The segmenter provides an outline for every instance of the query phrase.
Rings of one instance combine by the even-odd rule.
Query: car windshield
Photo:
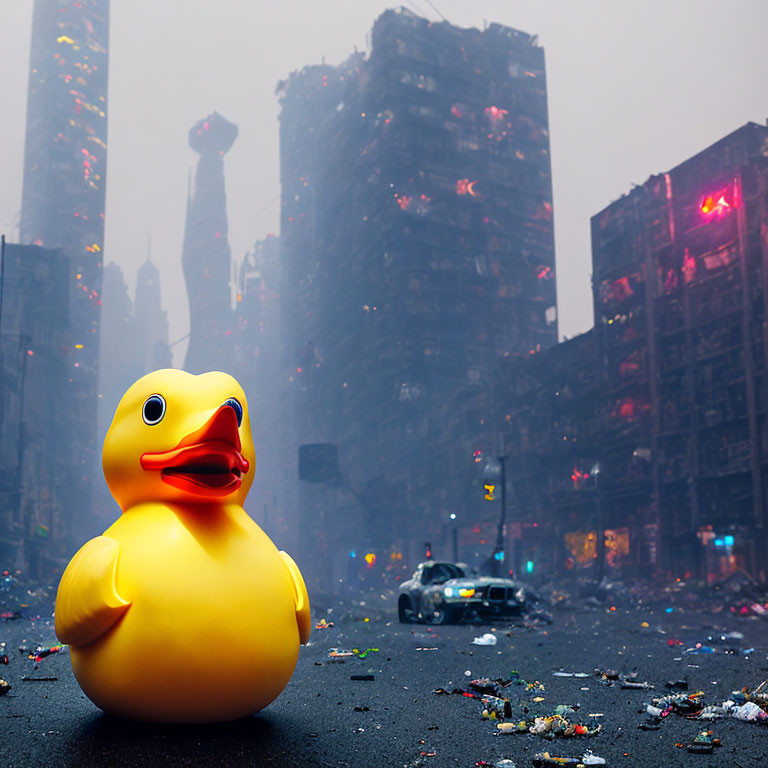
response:
[[[431,581],[436,584],[441,583],[450,579],[461,578],[464,576],[463,570],[457,565],[449,563],[438,563],[432,567]]]

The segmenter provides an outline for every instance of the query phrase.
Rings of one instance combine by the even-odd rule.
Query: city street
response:
[[[710,723],[670,714],[658,730],[640,731],[637,726],[648,718],[637,710],[653,696],[667,693],[666,683],[687,678],[690,692],[702,690],[707,704],[721,704],[734,689],[752,688],[768,676],[765,620],[679,612],[596,609],[556,611],[551,626],[472,625],[436,627],[397,624],[393,596],[369,595],[331,607],[316,602],[313,623],[323,617],[335,626],[313,631],[310,645],[302,649],[294,678],[278,700],[258,715],[239,722],[201,727],[142,725],[104,716],[81,694],[72,674],[66,651],[44,658],[36,668],[17,647],[55,644],[52,621],[11,620],[0,622],[0,640],[6,640],[10,662],[0,673],[13,687],[0,701],[3,735],[0,745],[0,763],[3,767],[120,765],[125,766],[367,766],[464,766],[510,758],[521,768],[532,765],[533,754],[547,750],[553,755],[580,756],[589,748],[611,766],[765,766],[768,753],[768,728],[727,717]],[[595,712],[603,728],[597,735],[549,740],[530,734],[498,734],[494,722],[482,719],[480,702],[460,695],[435,695],[434,689],[466,688],[471,679],[508,677],[514,669],[528,682],[539,681],[545,689],[510,686],[506,695],[515,703],[522,698],[539,714],[552,714],[558,704],[582,705],[573,720],[586,723]],[[621,689],[618,682],[602,686],[592,672],[597,667],[632,673],[655,686],[655,690]],[[710,755],[690,754],[675,743],[687,743],[706,727],[723,743]],[[744,634],[736,653],[726,653],[717,636],[733,630]],[[228,649],[200,646],[204,663],[213,665]],[[683,651],[712,636],[715,653],[687,654]],[[489,631],[497,635],[496,646],[472,646],[472,639]],[[328,657],[332,648],[358,651],[357,655]],[[588,673],[588,677],[553,676],[557,670]],[[351,676],[373,676],[373,680],[352,680]],[[22,681],[23,676],[56,679]]]

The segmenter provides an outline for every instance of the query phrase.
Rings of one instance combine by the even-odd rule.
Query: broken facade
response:
[[[72,461],[67,446],[71,444],[71,403],[62,397],[70,376],[69,263],[63,251],[6,243],[4,250],[0,286],[0,561],[4,569],[19,568],[34,578],[44,578],[65,564],[71,546],[80,536],[67,504],[71,502]]]
[[[553,368],[562,348],[586,342],[572,340],[519,365],[519,380],[536,379],[529,396],[538,401],[536,424],[521,402],[517,403],[507,439],[523,461],[547,465],[538,484],[529,485],[522,476],[512,482],[520,498],[517,514],[525,521],[533,508],[538,519],[559,533],[558,547],[570,532],[570,547],[551,557],[554,569],[594,560],[596,568],[625,567],[634,572],[718,577],[738,567],[764,579],[768,560],[765,511],[765,473],[768,460],[768,436],[765,431],[768,331],[764,305],[768,284],[768,127],[748,124],[666,173],[653,176],[592,218],[594,329],[590,332],[592,352],[588,362],[575,357],[570,374],[555,376]],[[593,379],[562,420],[562,387],[577,385],[585,376]],[[599,530],[610,531],[602,554]],[[547,498],[542,488],[562,490]],[[569,461],[557,460],[565,451]]]
[[[74,545],[85,540],[99,525],[94,515],[91,496],[93,479],[100,474],[100,455],[94,416],[98,394],[99,342],[107,153],[107,103],[109,28],[109,0],[72,3],[59,0],[35,0],[33,13],[20,236],[20,242],[64,250],[71,271],[68,276],[71,337],[67,346],[69,374],[58,395],[66,404],[71,420],[64,449],[71,461],[66,509],[73,517]]]
[[[543,49],[527,34],[495,24],[483,31],[431,23],[404,10],[385,12],[374,24],[370,57],[357,54],[339,67],[316,66],[302,70],[280,85],[282,186],[283,322],[286,345],[284,384],[288,386],[294,443],[337,442],[342,468],[341,489],[299,486],[297,504],[309,526],[304,550],[320,552],[324,563],[355,546],[378,547],[381,555],[401,542],[441,537],[451,507],[472,507],[472,488],[455,488],[455,470],[471,466],[474,425],[444,417],[445,403],[489,398],[490,375],[499,357],[550,347],[557,339],[552,201]]]

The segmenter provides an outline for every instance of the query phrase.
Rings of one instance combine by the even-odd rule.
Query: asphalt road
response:
[[[303,649],[292,681],[277,701],[256,716],[232,724],[195,727],[144,725],[106,717],[83,696],[74,679],[66,653],[46,657],[37,668],[16,650],[21,642],[48,644],[55,642],[51,620],[0,621],[0,640],[6,640],[11,662],[0,673],[14,687],[0,699],[0,766],[7,768],[38,766],[204,766],[401,767],[475,766],[475,762],[512,758],[519,768],[530,766],[533,753],[549,750],[551,754],[577,756],[590,749],[613,766],[768,767],[768,727],[728,719],[709,725],[724,744],[711,755],[692,755],[674,743],[690,741],[705,724],[671,715],[658,731],[638,731],[638,708],[653,692],[599,686],[594,678],[553,677],[554,670],[591,672],[597,666],[632,672],[662,689],[667,680],[688,677],[690,690],[704,690],[710,703],[721,703],[732,690],[754,685],[768,677],[768,622],[702,614],[624,611],[558,612],[552,625],[543,630],[499,625],[431,627],[398,624],[391,600],[369,595],[362,605],[349,602],[319,614],[335,622],[334,628],[312,632],[311,644]],[[513,669],[544,684],[542,708],[579,702],[582,713],[602,713],[603,731],[596,736],[548,741],[537,736],[497,734],[494,724],[480,718],[478,702],[456,695],[434,695],[434,688],[463,686],[472,677],[504,677]],[[680,647],[669,647],[669,638],[680,638],[686,647],[704,639],[715,630],[744,632],[744,647],[756,646],[751,655],[682,655]],[[330,648],[379,648],[363,658],[332,660],[327,656]],[[472,646],[471,638],[494,629],[499,641],[493,647]],[[201,654],[212,666],[226,649],[202,648]],[[59,678],[53,681],[21,681],[24,676]],[[350,675],[374,675],[374,681],[352,681]]]

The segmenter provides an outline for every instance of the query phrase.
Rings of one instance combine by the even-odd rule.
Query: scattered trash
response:
[[[703,730],[686,746],[688,753],[701,754],[711,754],[713,751],[713,747],[721,745],[719,739],[713,737],[713,732],[710,730]]]
[[[517,768],[515,762],[510,759],[504,758],[494,762],[480,761],[475,762],[475,766],[478,768]]]
[[[0,696],[7,694],[10,690],[12,686],[6,681],[0,678]]]
[[[369,648],[364,651],[360,651],[358,648],[348,649],[330,648],[327,657],[336,659],[343,658],[349,658],[355,656],[363,660],[370,653],[379,652],[379,648]]]
[[[712,654],[716,652],[715,648],[711,646],[702,645],[701,643],[697,643],[694,647],[686,649],[683,653],[686,654]]]
[[[481,636],[475,637],[472,641],[472,645],[485,646],[492,646],[496,645],[497,641],[497,636],[491,633],[487,633]]]
[[[25,676],[21,677],[22,681],[41,682],[46,682],[57,681],[59,677],[33,677]]]
[[[558,677],[588,678],[590,675],[586,673],[578,672],[567,672],[561,670],[553,672],[553,676]]]
[[[329,622],[324,618],[315,624],[315,630],[323,630],[328,629],[334,627],[334,622]]]
[[[491,719],[508,719],[512,717],[511,704],[509,699],[502,698],[490,695],[484,695],[481,700],[483,708],[482,713],[484,718]]]
[[[363,674],[361,675],[350,675],[350,680],[357,681],[374,681],[375,679],[374,674]]]
[[[351,657],[355,655],[352,650],[341,649],[335,648],[331,648],[328,653],[328,658],[342,658]]]
[[[28,658],[37,664],[43,659],[53,654],[63,651],[67,646],[62,644],[59,644],[49,647],[38,646],[34,652],[28,653]]]
[[[578,736],[593,736],[600,732],[602,726],[595,721],[588,725],[577,723],[572,723],[565,718],[559,715],[554,715],[549,717],[535,717],[533,723],[528,730],[535,735],[559,738],[568,738]]]
[[[528,726],[525,720],[513,722],[503,722],[497,723],[496,728],[502,733],[528,733]]]
[[[573,757],[558,757],[550,755],[549,752],[538,753],[533,756],[532,763],[535,768],[546,768],[550,766],[573,766],[577,768],[581,768],[588,765],[606,765],[606,760],[594,754],[588,750],[581,758]]]
[[[731,717],[739,720],[751,722],[759,721],[765,723],[768,719],[768,714],[753,701],[748,701],[740,706],[727,707],[728,704],[733,704],[733,702],[726,702],[725,706],[727,712],[729,709]]]

